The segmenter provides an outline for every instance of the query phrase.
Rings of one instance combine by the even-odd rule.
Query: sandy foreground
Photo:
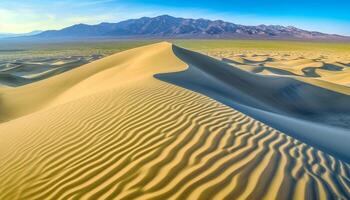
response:
[[[239,64],[246,65],[248,61],[231,59],[224,62],[163,42],[118,53],[37,82],[19,87],[0,87],[0,199],[202,199],[350,199],[350,146],[349,121],[350,105],[349,76],[329,74],[327,69],[318,69],[309,73],[317,73],[319,77],[311,78],[304,74],[303,67],[292,68],[285,62],[284,74],[277,73],[273,65],[256,70],[257,64],[242,69]],[[343,66],[348,74],[347,65]]]

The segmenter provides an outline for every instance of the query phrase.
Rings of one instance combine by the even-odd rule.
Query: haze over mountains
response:
[[[235,38],[272,39],[295,39],[326,40],[350,40],[350,37],[343,36],[332,34],[327,34],[314,31],[308,31],[289,26],[270,25],[248,26],[236,24],[219,20],[214,21],[205,19],[189,19],[173,17],[168,15],[162,15],[154,18],[144,17],[137,19],[132,19],[116,23],[101,23],[96,25],[78,24],[59,30],[48,30],[34,36],[35,38],[64,38],[99,37],[128,38],[224,38]]]
[[[26,33],[0,33],[0,38],[7,38],[18,37],[27,36],[31,36],[39,34],[43,32],[44,31],[36,30],[34,31],[33,31]]]

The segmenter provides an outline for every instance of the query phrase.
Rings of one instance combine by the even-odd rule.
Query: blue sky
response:
[[[136,18],[144,16],[148,16],[152,17],[164,14],[169,14],[175,16],[197,18],[221,19],[239,24],[250,25],[269,24],[290,25],[309,30],[314,30],[329,33],[336,33],[350,36],[350,0],[340,0],[239,0],[212,0],[190,1],[168,0],[150,0],[146,1],[136,0],[87,0],[83,1],[71,0],[62,0],[58,1],[46,0],[0,0],[0,32],[11,32],[15,33],[28,32],[35,30],[59,29],[68,26],[79,23],[96,24],[102,22],[116,22],[131,18]]]

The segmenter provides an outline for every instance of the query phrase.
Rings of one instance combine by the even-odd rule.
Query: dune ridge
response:
[[[340,159],[300,141],[248,116],[205,95],[159,80],[159,76],[176,72],[180,73],[191,69],[170,43],[159,43],[116,54],[44,80],[17,88],[1,88],[1,95],[0,156],[0,199],[316,199],[346,199],[350,197],[350,165]],[[36,101],[37,105],[27,108],[28,104],[23,101]],[[7,102],[18,96],[23,97],[13,102]]]
[[[158,74],[155,78],[196,91],[241,111],[295,137],[338,156],[350,162],[350,149],[346,141],[350,141],[350,134],[347,133],[350,128],[348,121],[350,118],[350,106],[347,105],[350,100],[350,96],[317,86],[324,86],[318,83],[314,85],[310,84],[308,80],[288,77],[268,77],[255,74],[244,71],[238,68],[234,68],[224,63],[197,53],[174,46],[174,53],[189,65],[189,69],[184,71],[167,74]],[[332,138],[327,137],[332,131]],[[330,128],[324,125],[335,126]]]

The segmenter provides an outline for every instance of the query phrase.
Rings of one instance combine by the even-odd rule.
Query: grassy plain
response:
[[[0,49],[0,59],[11,58],[36,57],[47,56],[72,56],[77,55],[81,56],[86,55],[97,54],[108,55],[129,49],[153,43],[159,42],[159,40],[141,40],[137,41],[129,40],[112,40],[112,41],[64,42],[63,43],[57,42],[38,43],[22,42],[1,42]],[[311,51],[345,53],[350,53],[350,43],[313,42],[289,41],[275,41],[253,40],[168,40],[176,45],[189,49],[199,51],[217,51],[221,50],[246,51]]]

